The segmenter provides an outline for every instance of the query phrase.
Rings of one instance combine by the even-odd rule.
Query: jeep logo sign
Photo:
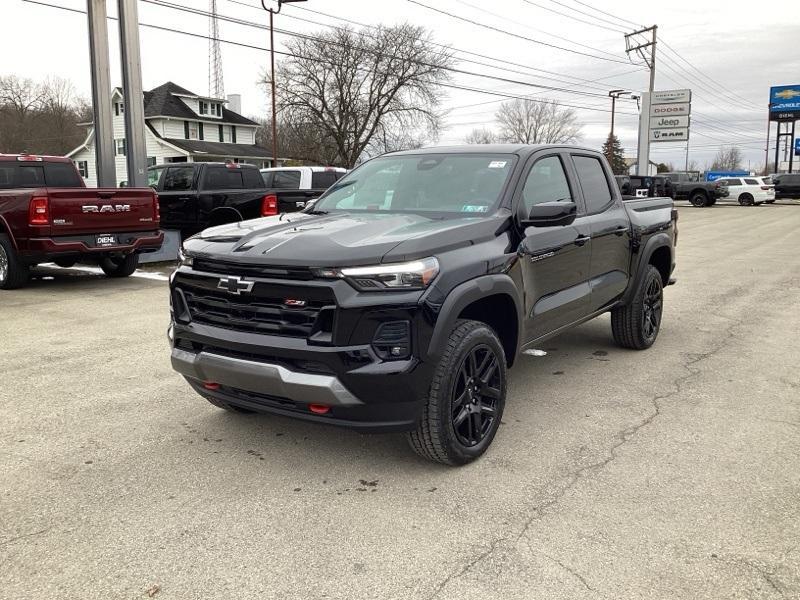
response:
[[[650,124],[651,128],[657,128],[661,129],[670,128],[682,128],[689,127],[689,116],[665,116],[661,117],[651,117]]]

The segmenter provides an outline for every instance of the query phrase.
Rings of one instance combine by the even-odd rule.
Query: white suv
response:
[[[731,201],[738,201],[741,206],[750,206],[774,202],[775,198],[774,186],[768,185],[763,178],[755,177],[729,177],[716,180],[720,185],[727,186],[729,190],[729,195],[727,199]]]

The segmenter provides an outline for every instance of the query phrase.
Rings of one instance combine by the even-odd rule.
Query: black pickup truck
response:
[[[672,197],[677,200],[688,200],[694,207],[704,207],[713,206],[719,198],[729,197],[729,190],[719,182],[709,182],[701,181],[698,173],[690,172],[665,172],[658,175],[666,178],[671,182],[672,192]]]
[[[489,145],[433,148],[389,154],[366,162],[331,187],[314,205],[301,212],[212,228],[183,242],[180,265],[171,278],[171,362],[198,394],[222,409],[243,412],[266,412],[369,431],[406,431],[413,450],[432,460],[454,465],[470,462],[486,451],[498,429],[506,400],[507,372],[521,351],[537,348],[546,339],[609,311],[613,338],[623,347],[642,350],[654,344],[661,325],[664,287],[672,282],[677,212],[670,197],[623,201],[606,160],[598,151],[569,146]]]
[[[248,164],[226,163],[171,163],[148,168],[148,183],[156,190],[159,200],[162,228],[180,230],[185,235],[190,235],[211,226],[278,214],[277,200],[270,196],[258,168]]]

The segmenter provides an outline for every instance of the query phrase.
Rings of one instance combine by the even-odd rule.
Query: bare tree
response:
[[[465,143],[470,144],[492,144],[498,142],[498,137],[495,132],[485,127],[483,128],[474,128],[465,138]]]
[[[528,99],[514,99],[502,104],[496,116],[497,120],[501,126],[500,137],[502,141],[510,143],[536,144],[541,143],[572,143],[581,139],[581,126],[577,121],[577,113],[571,108],[561,108],[556,101],[540,101]]]
[[[741,149],[738,146],[732,145],[728,147],[724,146],[720,148],[711,166],[711,170],[730,171],[740,170],[742,168],[743,156]]]
[[[450,79],[445,67],[452,61],[450,52],[432,44],[430,32],[421,27],[405,24],[391,27],[380,26],[367,32],[346,28],[318,32],[311,36],[293,39],[287,43],[290,56],[280,64],[275,78],[282,121],[312,128],[337,150],[333,163],[351,167],[364,157],[400,147],[415,146],[429,139],[435,139],[441,119],[438,109],[443,95],[441,84]]]
[[[0,77],[0,152],[16,153],[25,151],[34,153],[63,154],[76,147],[86,137],[86,131],[78,123],[89,120],[87,103],[77,96],[71,83],[65,79],[51,78],[41,83],[11,75]]]

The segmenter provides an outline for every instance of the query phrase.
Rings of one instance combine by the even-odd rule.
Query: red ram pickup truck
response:
[[[95,262],[109,277],[127,277],[136,270],[139,253],[157,251],[163,242],[163,234],[159,229],[158,198],[152,188],[87,188],[73,163],[69,159],[61,157],[0,154],[0,289],[15,289],[27,284],[31,266],[51,261],[64,268],[78,262]]]

